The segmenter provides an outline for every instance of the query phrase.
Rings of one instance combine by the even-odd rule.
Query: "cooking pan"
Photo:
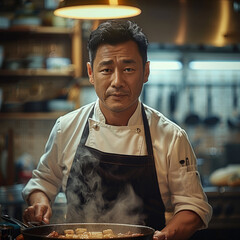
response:
[[[152,240],[153,235],[155,230],[149,227],[140,225],[123,224],[111,223],[74,223],[56,224],[52,224],[29,227],[25,224],[18,220],[5,215],[2,218],[12,223],[19,225],[22,229],[22,234],[25,240],[37,240],[48,239],[46,240],[55,239],[59,239],[54,237],[47,237],[48,234],[54,231],[58,232],[59,234],[63,234],[63,231],[67,229],[86,228],[91,232],[97,232],[102,231],[108,229],[112,229],[115,234],[122,233],[126,233],[129,231],[133,233],[140,233],[141,235],[125,237],[121,237],[111,238],[111,240]],[[73,238],[63,238],[69,240]],[[100,240],[96,238],[96,239],[90,238],[93,240]]]

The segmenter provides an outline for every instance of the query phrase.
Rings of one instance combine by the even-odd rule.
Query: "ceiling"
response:
[[[142,14],[131,19],[135,21],[141,26],[148,37],[150,42],[165,43],[170,43],[179,45],[190,44],[199,44],[215,46],[219,47],[234,44],[240,44],[240,0],[162,0],[137,0],[138,4],[142,10]]]

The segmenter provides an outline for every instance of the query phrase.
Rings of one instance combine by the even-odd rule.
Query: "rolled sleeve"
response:
[[[207,228],[209,221],[211,220],[212,210],[211,206],[205,201],[201,200],[203,199],[195,198],[189,198],[189,197],[173,195],[171,199],[173,205],[175,205],[174,214],[174,215],[179,212],[183,210],[189,210],[195,212],[201,218],[203,222],[203,227],[202,225],[201,229]]]
[[[199,172],[197,170],[196,158],[192,148],[186,134],[184,130],[178,132],[169,157],[169,172],[168,170],[169,187],[171,199],[171,203],[174,207],[174,214],[180,211],[185,210],[190,210],[196,212],[202,220],[204,224],[203,228],[207,227],[212,215],[212,208],[208,203],[206,195],[204,192],[201,184]],[[180,160],[184,160],[184,164],[181,164],[183,161]]]

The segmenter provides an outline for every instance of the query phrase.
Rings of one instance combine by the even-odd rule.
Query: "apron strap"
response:
[[[146,114],[144,108],[143,104],[141,104],[142,112],[143,121],[145,134],[146,141],[147,151],[149,156],[153,157],[153,150],[151,137],[150,130]]]
[[[91,110],[87,119],[87,121],[84,128],[80,142],[80,144],[81,144],[85,145],[87,138],[89,134],[88,119],[92,117],[94,112],[94,108],[95,104],[94,103],[92,110]]]

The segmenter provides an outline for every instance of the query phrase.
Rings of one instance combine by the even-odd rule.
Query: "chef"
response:
[[[24,221],[42,221],[49,223],[52,214],[51,205],[59,191],[63,190],[66,194],[68,206],[67,215],[67,222],[108,222],[142,224],[155,228],[154,240],[169,239],[187,239],[200,229],[206,228],[211,218],[212,210],[203,191],[196,165],[196,158],[185,131],[172,122],[159,112],[143,104],[139,99],[143,85],[148,81],[150,63],[147,59],[148,40],[138,25],[128,20],[112,20],[100,24],[98,28],[91,33],[88,44],[89,56],[90,60],[87,67],[90,82],[94,87],[98,98],[95,102],[82,107],[59,118],[52,130],[43,155],[31,179],[23,190],[23,196],[29,206],[24,212]],[[173,216],[169,222],[165,223],[165,211],[173,211]]]

